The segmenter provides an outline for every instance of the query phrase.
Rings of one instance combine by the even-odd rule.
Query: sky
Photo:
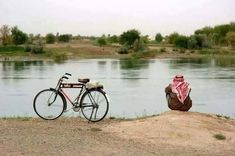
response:
[[[59,32],[60,34],[67,33],[75,35],[92,36],[101,36],[102,34],[119,35],[123,32],[132,29],[136,29],[140,31],[142,35],[149,35],[152,37],[159,33],[166,35],[176,32],[186,35],[193,34],[195,30],[199,29],[206,26],[213,26],[221,24],[226,24],[231,22],[235,22],[235,0],[0,0],[0,26],[5,24],[11,26],[11,27],[17,25],[19,29],[27,33],[39,34],[44,35],[48,33],[55,33]]]

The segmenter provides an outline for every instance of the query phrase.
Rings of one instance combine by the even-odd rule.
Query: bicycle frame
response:
[[[82,83],[61,83],[58,89],[58,91],[62,94],[63,94],[64,97],[69,101],[71,105],[75,106],[78,101],[80,100],[80,96],[84,93],[85,93],[86,89],[85,90],[85,85]],[[79,88],[80,90],[80,91],[78,95],[74,100],[73,102],[72,100],[66,93],[63,89],[64,88],[72,88],[70,89]]]
[[[66,98],[74,108],[76,106],[81,107],[81,103],[79,103],[80,97],[87,91],[86,86],[86,84],[84,83],[63,83],[63,79],[67,79],[69,78],[65,76],[66,74],[59,79],[57,84],[55,88],[56,91],[61,93],[64,97],[66,101]],[[80,88],[80,91],[78,95],[74,100],[73,102],[70,97],[63,91],[63,88]],[[84,107],[92,107],[90,106],[97,108],[97,104],[94,101],[93,97],[90,95],[88,95],[90,100],[91,100],[92,104],[93,105],[87,105]],[[54,102],[53,100],[52,104]],[[55,98],[56,100],[56,95]],[[75,105],[78,104],[80,105]]]

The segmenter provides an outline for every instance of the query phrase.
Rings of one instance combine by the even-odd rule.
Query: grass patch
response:
[[[131,118],[119,117],[110,116],[109,119],[114,120],[126,121],[130,121],[142,119],[145,119],[153,117],[160,116],[160,114],[156,114],[150,115],[144,114],[145,112],[140,116],[136,115],[136,117],[135,118]]]
[[[28,121],[32,119],[32,117],[22,117],[16,116],[18,117],[3,117],[0,119],[5,120],[11,120],[24,121]]]
[[[231,118],[228,116],[224,116],[225,119],[229,120]]]
[[[209,48],[206,48],[198,50],[198,53],[201,54],[217,55],[233,55],[234,53],[234,51],[229,49],[216,48],[212,49],[214,48],[208,49]]]
[[[0,46],[0,55],[3,56],[7,57],[10,56],[8,57],[15,56],[28,56],[30,53],[24,51],[24,47],[22,46]]]
[[[223,117],[221,116],[223,115],[217,114],[215,115],[219,118]]]
[[[0,46],[0,52],[8,52],[6,53],[13,52],[24,52],[24,47],[20,46]]]
[[[140,116],[137,116],[136,119],[146,119],[154,117],[159,116],[159,114],[147,115],[142,114],[144,115]]]
[[[216,114],[216,117],[220,118],[224,118],[228,120],[231,118],[228,116],[223,115],[219,114]]]
[[[108,118],[112,120],[116,119],[116,117],[109,116],[111,117]]]
[[[227,137],[222,134],[221,133],[217,134],[216,134],[212,136],[218,140],[225,140],[226,138]]]
[[[90,129],[93,133],[94,132],[102,131],[102,129],[98,128],[92,128]]]
[[[132,120],[133,119],[122,117],[118,117],[110,116],[109,119],[113,120],[126,121]]]

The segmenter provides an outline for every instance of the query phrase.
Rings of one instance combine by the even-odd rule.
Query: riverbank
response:
[[[46,121],[39,119],[24,118],[8,119],[0,119],[0,150],[2,154],[7,155],[95,155],[180,155],[235,155],[235,120],[223,116],[192,112],[188,112],[168,111],[157,116],[131,120],[106,119],[98,123],[91,123],[79,118],[63,118],[53,121]]]
[[[67,43],[49,44],[45,45],[44,50],[45,53],[41,54],[33,54],[29,52],[24,52],[23,47],[7,48],[6,47],[7,51],[1,50],[0,53],[0,61],[5,61],[38,60],[52,60],[59,61],[69,59],[97,58],[155,58],[173,58],[177,57],[178,58],[201,57],[208,56],[212,57],[221,56],[235,56],[235,50],[232,50],[226,47],[218,47],[213,49],[191,50],[180,49],[173,47],[169,45],[150,45],[148,51],[144,52],[124,54],[118,54],[119,45],[109,45],[102,47],[97,46],[92,43],[88,42],[76,42],[74,43]]]

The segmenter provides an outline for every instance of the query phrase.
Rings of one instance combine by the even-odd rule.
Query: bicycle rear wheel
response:
[[[104,91],[100,90],[90,90],[83,94],[83,95],[81,99],[81,110],[84,117],[88,120],[93,122],[97,122],[100,121],[107,115],[109,107],[109,103]]]
[[[52,120],[56,119],[61,116],[66,107],[65,107],[66,105],[63,97],[58,93],[54,90],[50,89],[47,89],[43,90],[36,95],[33,102],[33,108],[37,115],[43,119],[48,120]]]

